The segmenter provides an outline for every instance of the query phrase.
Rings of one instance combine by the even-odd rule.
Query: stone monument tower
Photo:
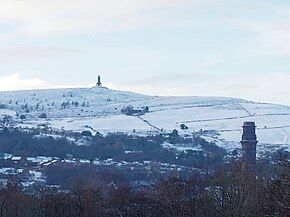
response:
[[[255,174],[256,170],[256,148],[258,141],[257,142],[256,129],[255,122],[244,122],[243,128],[243,132],[241,144],[242,144],[243,160],[243,169],[245,172]]]
[[[101,80],[101,76],[99,75],[98,75],[97,80],[97,85],[95,86],[100,87],[102,86]]]

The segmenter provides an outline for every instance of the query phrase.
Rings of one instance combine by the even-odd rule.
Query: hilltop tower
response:
[[[102,86],[101,80],[101,76],[99,75],[98,75],[97,80],[97,85],[95,86],[100,87]]]
[[[243,132],[241,144],[242,144],[243,160],[243,169],[245,172],[255,174],[256,170],[256,148],[258,141],[257,142],[256,129],[255,122],[244,122],[243,128]]]

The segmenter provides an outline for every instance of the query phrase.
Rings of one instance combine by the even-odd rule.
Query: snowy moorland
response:
[[[180,135],[186,136],[195,132],[200,134],[204,138],[209,141],[214,141],[218,145],[230,151],[241,146],[239,143],[241,136],[241,126],[244,121],[255,121],[257,126],[257,131],[259,142],[258,149],[260,153],[277,150],[282,148],[289,149],[290,139],[290,107],[281,105],[252,102],[240,99],[217,97],[170,97],[148,96],[130,92],[118,91],[102,87],[88,88],[62,89],[1,92],[0,93],[0,115],[4,118],[10,117],[13,121],[9,123],[17,127],[28,128],[36,128],[40,126],[46,126],[53,129],[62,130],[82,131],[88,130],[94,133],[99,132],[105,134],[111,132],[123,132],[131,134],[134,133],[141,135],[145,135],[165,132],[170,132],[174,129],[178,130]],[[138,112],[130,115],[123,114],[120,110],[131,105],[136,110],[141,110],[148,106],[150,111],[142,114]],[[188,128],[182,130],[179,126],[183,124]],[[183,150],[187,148],[182,147]]]

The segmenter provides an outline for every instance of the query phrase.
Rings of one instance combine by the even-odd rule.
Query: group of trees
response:
[[[131,105],[127,106],[125,106],[125,107],[121,109],[121,113],[123,114],[130,115],[141,115],[149,112],[149,107],[147,106],[145,106],[140,109],[136,109]]]
[[[44,113],[39,114],[38,118],[41,118],[46,119],[47,118],[47,114],[43,112]],[[20,116],[19,114],[19,118],[22,120],[24,120],[28,117],[26,115],[22,114]]]
[[[208,167],[215,167],[222,162],[226,152],[214,144],[210,143],[199,137],[195,137],[192,139],[186,139],[179,137],[177,131],[169,135],[169,138],[163,135],[150,136],[146,137],[141,137],[117,133],[104,136],[97,134],[93,137],[89,132],[75,133],[73,136],[75,140],[80,140],[87,145],[79,145],[75,142],[69,141],[66,134],[62,138],[44,137],[34,137],[40,133],[36,131],[26,132],[16,129],[11,129],[0,132],[0,152],[13,154],[13,155],[26,157],[39,155],[44,156],[58,157],[62,159],[66,158],[68,154],[75,158],[93,160],[97,158],[104,159],[112,158],[117,161],[136,161],[140,162],[147,161],[155,161],[180,165],[202,168],[206,165]],[[202,151],[189,151],[186,153],[178,153],[173,149],[167,149],[162,147],[162,142],[167,141],[174,143],[188,143],[192,145],[199,145],[205,149]],[[127,149],[131,153],[125,153]]]
[[[235,216],[246,217],[259,217],[270,216],[284,217],[289,216],[290,210],[290,168],[289,161],[285,161],[279,166],[278,171],[275,177],[260,176],[256,177],[242,173],[239,166],[231,168],[231,170],[217,170],[213,175],[201,176],[197,174],[190,179],[186,181],[174,178],[166,180],[160,180],[156,185],[135,189],[128,185],[100,187],[96,184],[98,180],[82,181],[72,183],[69,191],[61,191],[50,189],[35,189],[34,193],[25,193],[16,185],[10,184],[5,188],[0,190],[0,217],[6,217],[10,216],[19,217],[34,217],[39,216],[48,217],[65,216],[69,217],[114,216],[138,217],[142,216],[155,217],[163,216],[168,217],[188,217],[192,216],[205,217],[231,217]]]
[[[81,104],[77,101],[73,101],[69,102],[71,101],[65,101],[67,102],[62,102],[61,104],[61,108],[64,109],[69,108],[70,106],[70,105],[74,107],[79,107],[80,104],[82,107],[88,107],[89,105],[89,103],[84,101],[84,102],[81,103]]]

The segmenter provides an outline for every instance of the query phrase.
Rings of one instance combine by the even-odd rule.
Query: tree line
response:
[[[171,178],[166,180],[160,180],[156,185],[137,189],[133,188],[128,185],[117,186],[111,185],[102,188],[98,187],[97,180],[92,180],[85,182],[73,182],[69,191],[61,191],[50,189],[35,189],[35,193],[26,193],[16,184],[11,182],[4,188],[0,190],[0,217],[32,217],[36,216],[51,217],[83,217],[104,216],[108,217],[112,216],[135,217],[157,217],[161,216],[170,217],[188,217],[192,216],[205,217],[230,217],[234,216],[247,217],[273,216],[282,217],[289,216],[290,210],[290,165],[289,160],[283,159],[277,165],[277,173],[275,177],[261,176],[255,177],[243,173],[239,164],[233,165],[229,170],[221,169],[210,175],[206,176],[200,176],[197,174],[187,181],[175,178]]]
[[[129,135],[121,133],[112,133],[105,136],[100,134],[85,136],[80,133],[70,133],[63,132],[63,135],[51,136],[45,136],[44,132],[40,133],[38,129],[31,131],[26,131],[15,128],[4,128],[0,133],[0,153],[9,153],[15,156],[27,157],[36,156],[43,156],[58,157],[64,160],[68,155],[80,159],[86,159],[92,161],[97,158],[103,160],[112,158],[116,161],[127,161],[131,162],[136,161],[140,162],[145,161],[155,161],[199,168],[210,167],[214,168],[218,165],[223,163],[223,160],[226,153],[224,149],[220,148],[213,143],[210,143],[198,136],[187,139],[180,137],[174,132],[168,135],[157,135],[144,137]],[[182,152],[177,152],[176,150],[163,148],[162,143],[166,141],[175,144],[179,143],[184,144],[189,144],[192,146],[200,146],[202,150]],[[66,139],[69,137],[74,138],[74,141]]]

